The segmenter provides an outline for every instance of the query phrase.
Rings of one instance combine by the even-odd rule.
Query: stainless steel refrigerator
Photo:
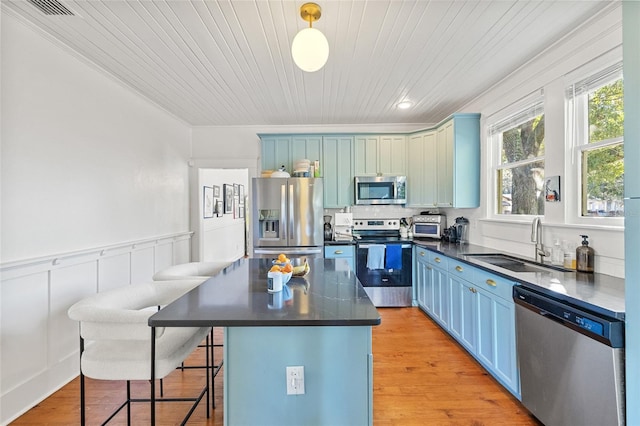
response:
[[[261,258],[276,258],[279,253],[285,253],[289,258],[323,257],[324,236],[323,231],[323,182],[321,178],[252,178],[253,232],[253,256]]]

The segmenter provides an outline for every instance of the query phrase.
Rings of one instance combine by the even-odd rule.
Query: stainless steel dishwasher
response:
[[[624,383],[624,322],[617,319],[605,317],[521,286],[514,286],[513,295],[516,306],[517,351],[519,360],[522,404],[539,420],[547,426],[565,425],[596,426],[625,424]]]

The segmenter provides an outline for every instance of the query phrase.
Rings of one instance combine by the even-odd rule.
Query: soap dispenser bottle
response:
[[[587,238],[589,237],[586,235],[581,235],[582,239],[583,237],[582,245],[576,248],[576,271],[581,272],[594,273],[594,249],[590,247]]]

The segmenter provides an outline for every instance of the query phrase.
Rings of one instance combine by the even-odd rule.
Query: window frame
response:
[[[545,216],[537,214],[513,214],[499,213],[499,204],[502,200],[501,193],[502,186],[499,178],[501,170],[512,169],[520,166],[546,160],[544,155],[508,163],[502,163],[502,136],[503,132],[526,122],[540,115],[545,115],[544,92],[540,90],[504,108],[499,114],[495,114],[488,118],[487,125],[487,133],[489,156],[491,160],[490,171],[488,178],[488,193],[490,201],[487,206],[488,212],[487,217],[498,220],[506,221],[524,221],[529,222],[535,217]]]
[[[565,218],[566,223],[581,225],[589,225],[609,227],[624,227],[624,216],[611,217],[605,216],[582,216],[586,184],[583,184],[583,153],[610,146],[614,146],[620,143],[624,144],[624,136],[617,137],[596,142],[589,143],[588,100],[589,94],[622,78],[622,61],[618,61],[612,65],[606,66],[575,79],[566,86],[565,95],[565,122],[567,155],[565,165],[565,176],[569,177],[566,187],[567,194],[576,194],[566,198],[567,202]]]

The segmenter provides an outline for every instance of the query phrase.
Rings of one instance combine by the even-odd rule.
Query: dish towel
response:
[[[367,268],[371,270],[378,269],[384,269],[385,245],[381,244],[372,244],[368,246],[367,261]]]
[[[398,270],[402,269],[402,248],[400,244],[391,244],[386,247],[386,254],[385,269],[393,269]]]

